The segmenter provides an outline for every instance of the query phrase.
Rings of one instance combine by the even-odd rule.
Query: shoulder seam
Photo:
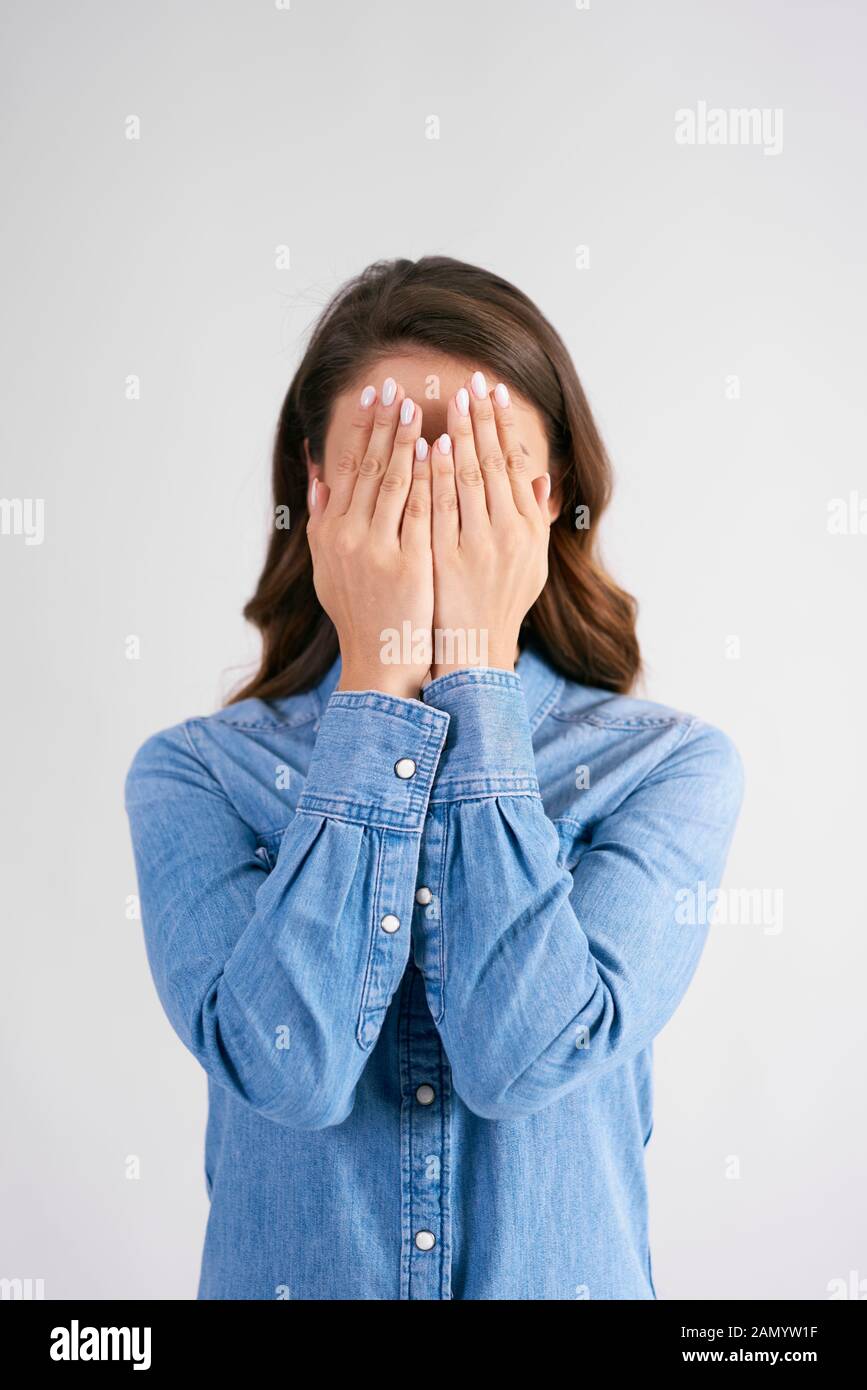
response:
[[[195,717],[184,722],[181,726],[192,755],[208,774],[219,788],[227,802],[243,821],[239,809],[230,795],[226,787],[209,762],[203,756],[194,744],[190,728],[191,725],[202,723],[203,717]]]
[[[671,719],[668,724],[682,724],[680,736],[670,749],[660,756],[638,785],[626,794],[608,815],[616,813],[620,808],[638,788],[655,775],[665,761],[684,745],[695,727],[702,723],[696,716],[683,716],[682,719]],[[567,812],[554,818],[552,822],[556,827],[565,823],[579,831],[587,828],[588,822],[580,820]]]

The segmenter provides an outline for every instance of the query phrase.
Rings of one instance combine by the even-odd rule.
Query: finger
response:
[[[381,483],[371,523],[371,531],[377,533],[384,540],[396,541],[399,537],[402,516],[412,480],[415,443],[420,434],[422,415],[421,409],[411,398],[406,397],[401,404],[391,457]]]
[[[514,516],[514,501],[506,474],[506,461],[496,428],[496,423],[485,377],[480,371],[474,371],[470,380],[470,410],[475,439],[475,447],[484,484],[489,517],[495,523],[505,517]]]
[[[308,491],[308,520],[306,530],[312,550],[320,523],[329,499],[330,490],[320,478],[313,478]]]
[[[551,492],[551,477],[548,472],[534,479],[531,486],[539,511],[546,526],[550,527],[552,520],[548,502]]]
[[[431,551],[431,461],[429,445],[421,436],[415,440],[415,456],[412,468],[412,478],[404,510],[401,527],[401,549],[407,551]]]
[[[448,434],[442,434],[431,449],[432,486],[432,541],[434,550],[443,553],[456,548],[459,540],[459,516],[451,438]]]
[[[348,510],[351,501],[362,460],[366,453],[374,421],[374,405],[377,399],[377,392],[373,386],[367,385],[362,392],[335,466],[329,516],[342,515]]]
[[[399,410],[403,394],[390,376],[383,384],[380,400],[373,412],[374,420],[367,447],[359,465],[356,483],[348,509],[348,515],[369,524],[376,504],[382,480],[391,457]]]
[[[522,515],[533,518],[538,514],[538,505],[531,484],[531,461],[525,453],[519,440],[509,392],[505,384],[499,382],[491,396],[501,449],[506,465],[506,477],[511,489],[515,507]]]
[[[470,409],[475,439],[475,445],[485,488],[488,511],[493,522],[514,514],[515,504],[507,473],[505,456],[499,439],[494,411],[485,376],[481,371],[476,371],[470,380]]]
[[[490,528],[490,521],[485,493],[485,483],[476,450],[472,419],[470,413],[470,397],[466,387],[461,387],[453,398],[449,401],[447,415],[448,428],[453,438],[454,469],[459,507],[460,531],[470,537]]]

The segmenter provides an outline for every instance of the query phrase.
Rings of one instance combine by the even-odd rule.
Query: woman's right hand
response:
[[[405,622],[414,639],[424,633],[429,648],[434,600],[431,536],[430,450],[420,435],[423,411],[388,377],[379,399],[372,387],[365,388],[339,452],[332,488],[318,478],[311,483],[307,532],[312,555],[316,594],[337,631],[342,661],[340,690],[373,689],[404,697],[417,697],[430,666],[430,654],[415,639],[405,652]],[[394,641],[388,646],[389,631],[396,633],[401,660],[394,662]]]

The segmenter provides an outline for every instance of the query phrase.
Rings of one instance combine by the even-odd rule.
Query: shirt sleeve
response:
[[[431,1007],[450,1063],[456,1091],[474,1112],[490,1119],[511,1119],[534,1113],[641,1051],[672,1015],[697,966],[708,925],[681,925],[678,893],[705,883],[710,890],[720,879],[741,799],[742,773],[739,756],[728,737],[710,726],[685,720],[679,743],[620,805],[587,830],[562,837],[544,810],[538,786],[526,704],[518,677],[506,672],[477,669],[443,676],[426,687],[424,699],[451,717],[431,806],[445,814],[445,851],[439,944],[430,933],[420,933],[416,945]]]
[[[216,776],[199,754],[188,724],[153,737],[138,752],[127,776],[126,799],[137,869],[146,946],[157,990],[173,1028],[211,1077],[265,1117],[287,1127],[314,1129],[339,1123],[351,1112],[357,1083],[408,960],[413,888],[428,800],[449,717],[418,702],[371,692],[334,692],[323,715],[305,785],[270,872],[258,853],[258,835],[239,815]]]

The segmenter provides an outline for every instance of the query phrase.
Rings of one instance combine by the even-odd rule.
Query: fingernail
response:
[[[310,500],[310,510],[315,510],[318,488],[318,479],[314,478],[311,485]]]
[[[469,412],[469,392],[464,388],[460,388],[456,395],[456,404],[459,414],[466,416]]]
[[[415,448],[415,456],[419,461],[423,461],[428,457],[429,447],[427,442],[423,437],[419,437],[416,441]]]
[[[487,395],[487,385],[485,376],[481,371],[477,371],[472,374],[471,384],[474,395],[479,399],[484,399]]]
[[[372,386],[366,386],[361,394],[360,400],[360,404],[363,408],[367,408],[372,405],[376,398],[376,389]]]
[[[550,474],[544,474],[545,482],[544,500],[549,500],[551,493],[551,478]]]
[[[440,453],[447,455],[451,453],[451,440],[448,433],[443,433],[439,438],[437,443]]]
[[[408,425],[412,423],[415,412],[415,404],[413,400],[407,397],[401,405],[400,416],[401,423]]]
[[[510,397],[507,387],[502,383],[498,383],[494,391],[494,396],[498,405],[505,407],[510,404]]]
[[[397,392],[397,386],[396,381],[390,377],[384,381],[382,392],[382,401],[385,406],[390,406],[395,399]]]

